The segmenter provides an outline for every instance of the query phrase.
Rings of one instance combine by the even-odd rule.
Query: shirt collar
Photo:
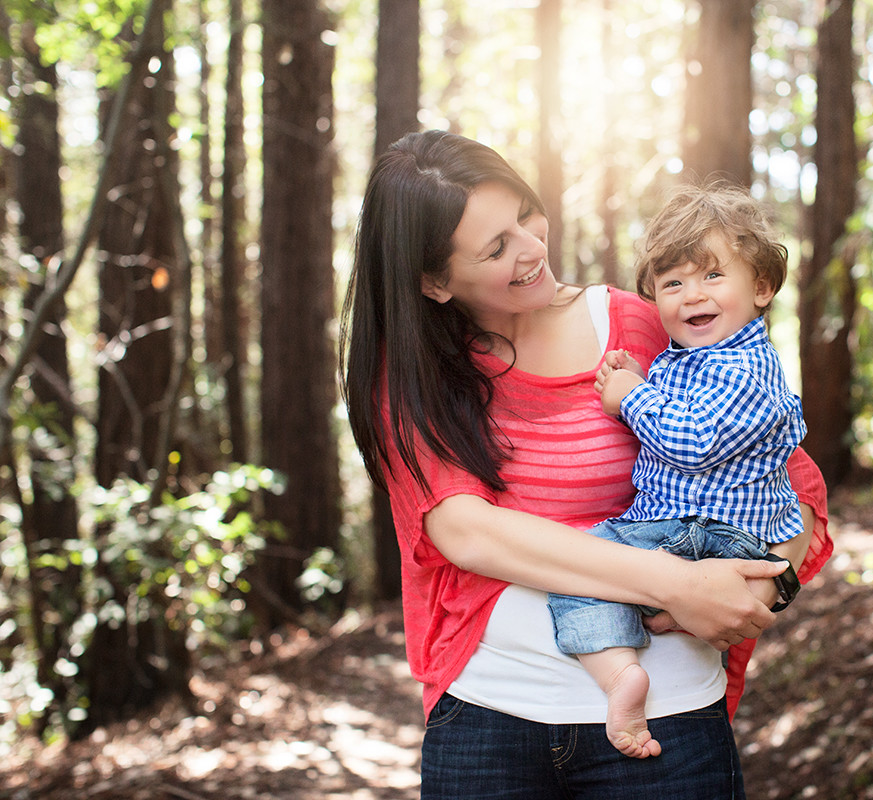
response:
[[[697,347],[684,348],[671,340],[669,350],[677,355],[683,355],[705,350],[720,350],[741,349],[762,344],[768,341],[768,336],[764,316],[759,316],[734,334],[714,344]]]

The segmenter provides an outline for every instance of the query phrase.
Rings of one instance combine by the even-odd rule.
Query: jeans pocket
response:
[[[434,728],[449,722],[457,716],[465,705],[464,701],[458,699],[448,693],[444,693],[440,698],[430,713],[426,725],[426,729]]]
[[[723,718],[727,721],[726,706],[723,698],[710,705],[702,708],[681,712],[671,716],[675,719],[694,719],[703,720]]]

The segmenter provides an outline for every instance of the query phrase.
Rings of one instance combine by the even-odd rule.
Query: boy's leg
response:
[[[599,652],[581,654],[577,656],[585,668],[607,695],[608,707],[606,726],[607,737],[614,747],[627,756],[635,758],[645,758],[661,754],[661,746],[652,736],[648,728],[645,707],[649,684],[649,677],[639,662],[636,650],[628,647],[613,647]]]
[[[708,519],[701,519],[696,522],[697,534],[701,557],[759,559],[764,557],[768,551],[768,544],[754,534],[719,521]]]

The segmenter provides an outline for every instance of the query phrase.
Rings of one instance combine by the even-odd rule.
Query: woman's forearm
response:
[[[539,589],[565,594],[593,596],[617,602],[651,604],[656,599],[650,586],[651,571],[661,559],[656,554],[609,543],[565,525],[509,509],[496,507],[476,496],[458,495],[441,502],[426,517],[426,529],[430,538],[446,558],[464,570]],[[586,565],[583,572],[579,567],[580,563]]]
[[[774,554],[790,562],[796,571],[799,571],[811,542],[815,524],[815,514],[811,506],[801,502],[800,507],[804,525],[804,531],[787,541],[770,546],[769,551]],[[772,580],[750,581],[750,589],[765,605],[772,606],[778,598],[778,592],[775,584]]]
[[[481,498],[461,494],[442,501],[424,517],[428,536],[449,561],[468,571],[546,591],[661,607],[671,612],[679,624],[720,649],[744,637],[756,636],[774,620],[770,611],[747,589],[747,577],[771,577],[780,571],[778,564],[711,559],[694,563],[660,551],[649,551],[606,541],[564,525],[513,510],[496,507]]]
[[[803,519],[804,529],[801,533],[787,541],[771,546],[769,551],[788,560],[797,571],[803,562],[810,544],[814,529],[815,519],[813,508],[802,502],[800,506],[801,515]]]

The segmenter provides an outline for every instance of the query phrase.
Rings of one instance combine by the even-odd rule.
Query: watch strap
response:
[[[774,577],[773,579],[779,594],[779,598],[771,608],[772,611],[777,612],[784,610],[795,598],[801,587],[795,569],[788,559],[784,558],[772,553],[768,553],[764,557],[765,560],[776,562],[788,562],[789,565],[783,573]]]

